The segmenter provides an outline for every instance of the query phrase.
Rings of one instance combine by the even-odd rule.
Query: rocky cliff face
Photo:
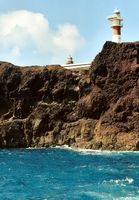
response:
[[[76,72],[62,68],[61,66],[45,66],[41,67],[37,66],[23,68],[15,66],[9,63],[0,62],[0,148],[23,147],[46,147],[58,145],[68,145],[73,147],[97,149],[108,150],[139,150],[139,49],[139,43],[125,43],[117,44],[110,42],[106,42],[101,52],[96,57],[89,71]]]

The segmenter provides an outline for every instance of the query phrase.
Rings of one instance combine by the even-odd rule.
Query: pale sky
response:
[[[102,49],[103,45],[106,41],[111,40],[111,31],[110,24],[106,18],[112,14],[115,8],[119,8],[121,15],[123,18],[122,41],[139,41],[139,0],[66,0],[0,0],[0,60],[14,63],[16,65],[36,65],[59,64],[64,64],[68,55],[72,56],[75,63],[87,62],[91,62],[99,51]]]

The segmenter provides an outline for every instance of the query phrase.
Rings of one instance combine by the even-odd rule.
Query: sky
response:
[[[111,32],[110,23],[106,18],[112,14],[115,8],[119,9],[123,18],[122,40],[123,42],[130,41],[139,41],[139,0],[65,0],[0,0],[0,60],[10,62],[16,65],[24,66],[35,65],[62,64],[61,65],[65,64],[66,60],[69,55],[73,56],[74,63],[90,63],[101,50],[106,41],[110,41],[112,37]]]

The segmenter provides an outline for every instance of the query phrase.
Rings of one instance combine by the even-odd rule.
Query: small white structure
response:
[[[112,26],[111,24],[112,30],[112,41],[118,43],[122,42],[121,41],[121,28],[123,27],[122,22],[123,20],[120,15],[120,11],[117,9],[115,9],[113,15],[108,17],[107,19],[111,22]]]
[[[74,70],[88,70],[90,68],[91,64],[92,63],[77,63],[75,64],[69,64],[63,65],[61,66],[67,69]]]
[[[73,59],[70,55],[67,59],[66,64],[61,66],[67,69],[74,70],[88,70],[91,65],[91,63],[76,63],[75,65]]]
[[[70,55],[67,59],[66,63],[67,65],[75,63],[73,61],[73,59]]]

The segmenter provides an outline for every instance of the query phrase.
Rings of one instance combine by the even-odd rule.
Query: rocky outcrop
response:
[[[60,66],[46,66],[18,67],[9,63],[1,62],[0,65],[0,148],[31,147],[46,147],[58,145],[68,145],[72,147],[108,150],[139,150],[139,61],[139,43],[124,43],[118,44],[110,42],[106,42],[101,52],[95,58],[89,71],[74,71],[65,69]]]

